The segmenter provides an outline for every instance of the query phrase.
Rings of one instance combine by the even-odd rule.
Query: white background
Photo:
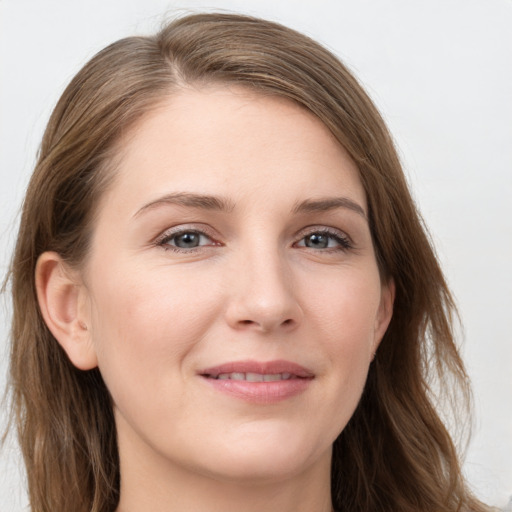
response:
[[[356,73],[384,115],[394,135],[417,202],[431,230],[439,255],[461,310],[465,326],[463,352],[475,391],[475,431],[464,469],[478,496],[497,506],[505,506],[512,491],[512,207],[512,0],[329,0],[312,2],[295,0],[176,2],[160,0],[89,0],[83,3],[60,0],[0,0],[0,275],[5,273],[15,237],[18,211],[46,120],[62,89],[88,58],[108,43],[123,36],[153,32],[165,18],[183,11],[217,8],[248,13],[280,21],[313,37],[332,49]],[[23,473],[15,445],[12,440],[0,454],[0,512],[21,511],[27,502],[23,489]],[[8,317],[8,304],[0,308],[0,390],[5,387]]]

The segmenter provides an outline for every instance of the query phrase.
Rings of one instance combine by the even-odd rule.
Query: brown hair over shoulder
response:
[[[33,512],[112,512],[117,504],[119,489],[119,464],[111,400],[98,369],[85,372],[74,368],[44,323],[37,302],[34,279],[36,260],[45,251],[57,251],[69,264],[78,267],[86,259],[96,205],[115,174],[116,143],[141,116],[179,88],[210,83],[235,84],[265,94],[287,98],[318,116],[357,164],[368,202],[370,227],[383,280],[393,278],[396,288],[394,315],[369,372],[367,384],[355,414],[334,444],[332,471],[332,499],[336,509],[364,512],[479,511],[487,510],[467,491],[453,442],[434,407],[433,388],[448,393],[458,390],[468,399],[467,378],[454,341],[453,328],[454,305],[436,257],[408,189],[393,142],[379,113],[351,73],[336,57],[311,39],[279,24],[245,16],[225,14],[195,14],[172,21],[154,36],[124,38],[101,51],[77,74],[63,94],[52,115],[42,141],[38,161],[27,192],[10,276],[13,296],[11,379],[14,417],[27,470],[30,501]]]

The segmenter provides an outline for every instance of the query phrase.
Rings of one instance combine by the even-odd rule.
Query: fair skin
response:
[[[200,89],[185,89],[171,96],[133,128],[121,145],[118,175],[103,197],[96,218],[91,249],[81,271],[68,269],[56,253],[43,253],[37,267],[38,296],[45,321],[76,367],[86,370],[98,366],[113,398],[121,466],[121,494],[118,512],[224,511],[330,512],[330,468],[332,444],[352,416],[362,392],[371,360],[391,318],[393,284],[381,282],[367,219],[366,197],[355,164],[318,119],[287,100],[260,96],[242,89],[214,86]]]

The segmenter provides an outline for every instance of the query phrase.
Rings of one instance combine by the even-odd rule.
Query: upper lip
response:
[[[274,374],[288,373],[297,377],[306,378],[310,378],[314,377],[314,373],[302,366],[296,363],[284,360],[278,360],[262,362],[251,360],[244,361],[235,361],[224,363],[220,365],[203,369],[198,374],[215,378],[222,374],[233,373],[241,373]]]

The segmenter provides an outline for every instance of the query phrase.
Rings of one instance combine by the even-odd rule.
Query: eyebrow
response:
[[[151,210],[163,205],[174,205],[216,211],[232,212],[234,206],[230,201],[216,196],[187,193],[171,193],[173,194],[168,194],[146,204],[135,213],[135,217],[146,211]]]
[[[225,212],[230,213],[234,208],[234,204],[230,201],[221,197],[208,195],[180,192],[165,195],[146,204],[135,213],[134,218],[146,211],[154,209],[163,205],[175,205],[192,208]],[[351,199],[344,197],[328,197],[314,200],[310,199],[297,203],[292,210],[293,214],[315,212],[323,212],[341,208],[346,208],[355,212],[367,220],[367,215],[363,208],[356,202]]]
[[[363,207],[353,200],[346,197],[329,197],[313,200],[306,200],[299,203],[294,207],[293,212],[295,213],[324,212],[340,208],[345,208],[355,212],[367,220],[367,215]]]

